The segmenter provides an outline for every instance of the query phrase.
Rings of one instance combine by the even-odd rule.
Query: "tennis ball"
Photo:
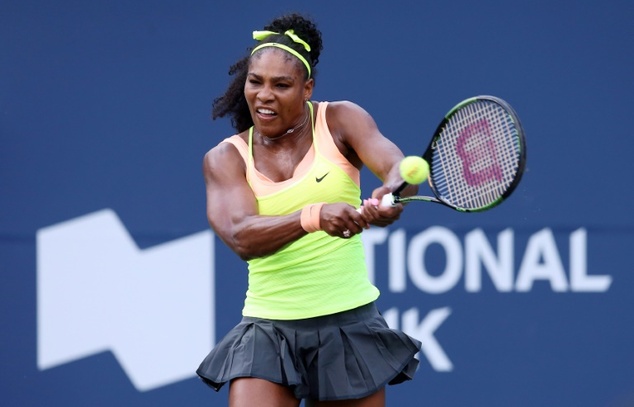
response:
[[[407,156],[401,161],[399,166],[400,174],[404,181],[413,185],[419,184],[425,181],[429,174],[429,165],[423,158],[416,156]]]

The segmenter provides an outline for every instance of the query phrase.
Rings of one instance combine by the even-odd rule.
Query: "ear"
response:
[[[307,101],[311,99],[313,91],[314,85],[314,81],[312,77],[305,82],[304,87],[304,100]]]

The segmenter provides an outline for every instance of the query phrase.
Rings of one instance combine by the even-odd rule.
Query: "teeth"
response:
[[[258,113],[270,115],[275,114],[275,112],[271,110],[265,109],[258,109]]]

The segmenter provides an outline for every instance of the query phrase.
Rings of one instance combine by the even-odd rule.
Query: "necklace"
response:
[[[309,118],[310,113],[307,112],[304,119],[301,124],[300,124],[295,127],[289,129],[284,133],[281,135],[274,137],[268,137],[267,139],[270,141],[274,141],[282,138],[289,134],[290,134],[301,128],[305,126],[308,121],[308,116]],[[259,131],[256,130],[260,135]]]

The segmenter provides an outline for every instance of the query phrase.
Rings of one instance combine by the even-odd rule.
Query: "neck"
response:
[[[304,119],[301,123],[296,126],[289,129],[284,133],[278,136],[272,137],[264,137],[269,141],[275,141],[283,138],[288,135],[293,133],[298,130],[302,129],[307,123],[310,115],[310,112],[306,111],[306,113]]]

